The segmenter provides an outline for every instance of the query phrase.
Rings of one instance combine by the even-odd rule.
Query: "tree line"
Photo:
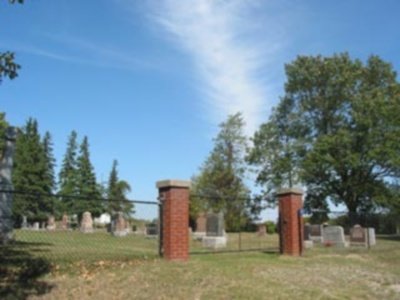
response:
[[[112,214],[120,211],[128,215],[133,214],[134,205],[126,199],[126,194],[131,190],[130,186],[126,181],[119,179],[117,167],[118,163],[114,159],[107,184],[98,183],[90,157],[89,141],[87,136],[83,137],[82,142],[78,144],[78,136],[76,131],[71,131],[58,176],[55,173],[55,159],[53,153],[53,146],[51,134],[47,131],[42,137],[39,132],[38,123],[35,119],[30,118],[20,130],[17,137],[12,178],[13,186],[16,193],[13,202],[13,214],[17,222],[21,222],[23,216],[27,216],[31,220],[44,221],[51,215],[60,216],[65,213],[80,216],[86,211],[90,211],[95,218],[105,212]]]
[[[194,179],[191,209],[192,218],[204,210],[225,211],[227,228],[233,230],[242,220],[254,218],[263,207],[276,204],[276,191],[284,187],[303,187],[306,192],[304,207],[307,213],[312,213],[312,221],[322,222],[328,219],[329,203],[346,205],[349,215],[364,214],[377,211],[400,215],[400,85],[392,65],[377,56],[371,56],[365,63],[358,59],[352,59],[346,52],[328,57],[318,56],[301,56],[285,66],[287,80],[284,87],[284,93],[279,102],[267,119],[249,140],[243,133],[244,120],[240,113],[230,116],[220,126],[220,131],[214,141],[214,147]],[[245,183],[246,174],[253,174],[256,184],[261,188],[261,192],[252,197]]]

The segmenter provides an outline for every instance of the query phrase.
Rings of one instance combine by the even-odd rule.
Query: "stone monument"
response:
[[[146,224],[146,236],[149,237],[154,237],[158,236],[158,224],[156,223],[149,223],[151,224]]]
[[[13,239],[13,230],[12,207],[12,199],[13,195],[11,192],[13,191],[12,182],[12,177],[13,157],[15,149],[15,144],[17,133],[17,129],[14,127],[8,127],[6,131],[5,140],[5,146],[4,150],[0,154],[0,189],[5,192],[0,193],[0,244],[6,244]]]
[[[324,227],[322,231],[323,243],[327,246],[342,247],[340,248],[347,247],[348,247],[348,242],[346,242],[343,227],[339,226],[326,226],[328,227]]]
[[[92,233],[93,231],[93,222],[92,217],[90,212],[84,212],[82,217],[81,224],[80,228],[81,232],[86,233]]]
[[[27,217],[26,216],[22,216],[22,220],[21,229],[27,229],[28,227]]]
[[[196,228],[195,232],[192,233],[194,239],[198,240],[202,240],[203,237],[206,236],[206,228],[207,218],[205,213],[203,212],[204,213],[200,213],[196,219]]]
[[[267,235],[266,234],[267,232],[265,223],[259,223],[261,224],[257,224],[257,234],[259,237],[263,237]]]
[[[118,212],[115,217],[112,228],[112,233],[114,236],[121,237],[126,236],[128,233],[127,223],[126,220],[125,220],[122,212]]]
[[[207,213],[207,227],[206,236],[202,238],[202,243],[203,247],[215,249],[222,248],[226,247],[227,241],[227,237],[225,233],[224,224],[224,217],[222,212],[217,213]]]
[[[56,229],[56,225],[54,216],[50,216],[48,217],[47,226],[47,230],[54,231]]]
[[[40,227],[40,223],[38,222],[34,222],[33,225],[32,230],[39,231]]]
[[[304,231],[303,244],[305,249],[307,249],[312,248],[314,244],[313,240],[311,240],[311,225],[308,223],[307,222],[304,226]]]
[[[364,228],[359,225],[355,225],[354,227],[350,229],[350,245],[355,246],[362,246],[366,247],[375,245],[376,243],[375,232],[374,228]]]
[[[64,213],[62,217],[61,225],[61,229],[63,230],[67,230],[68,228],[68,218],[67,214]]]
[[[323,229],[323,225],[322,225],[316,224],[318,225],[310,225],[309,228],[309,238],[314,242],[318,242],[323,243],[323,234],[322,236]]]

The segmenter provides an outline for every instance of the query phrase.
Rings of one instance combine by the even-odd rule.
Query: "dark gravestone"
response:
[[[207,216],[207,221],[206,228],[207,226],[206,236],[224,236],[224,219],[223,214],[224,213],[221,212],[217,213],[208,213]]]
[[[154,236],[158,235],[158,225],[155,223],[149,223],[151,224],[146,224],[146,235],[150,236]]]
[[[304,227],[304,240],[306,241],[311,240],[311,225],[309,224],[305,224]]]
[[[309,230],[309,238],[314,241],[317,242],[323,242],[323,235],[322,237],[323,230],[323,226],[321,225],[310,225]]]
[[[196,232],[206,232],[206,225],[207,221],[206,214],[204,213],[200,213],[197,218],[196,221]]]

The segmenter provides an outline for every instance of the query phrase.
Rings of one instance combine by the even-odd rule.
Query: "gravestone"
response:
[[[32,230],[38,231],[40,228],[39,222],[34,222],[32,228]]]
[[[339,226],[326,226],[328,227],[324,227],[322,231],[323,243],[327,246],[344,247],[348,247],[348,243],[346,242],[343,227]]]
[[[6,141],[4,150],[0,159],[0,189],[4,190],[5,192],[0,193],[0,244],[6,244],[12,240],[13,240],[13,225],[12,210],[13,194],[9,192],[13,191],[12,182],[12,175],[13,159],[15,147],[15,142],[17,135],[17,129],[14,127],[8,127],[6,131],[5,138]]]
[[[119,237],[123,237],[127,235],[128,233],[127,227],[127,223],[124,217],[122,212],[118,212],[114,218],[113,223],[112,234],[115,236]]]
[[[323,226],[318,224],[316,225],[310,225],[309,230],[309,234],[310,240],[312,240],[314,242],[318,242],[322,243],[324,241],[323,238],[323,233],[322,235],[323,230]]]
[[[267,236],[266,235],[267,231],[266,229],[266,225],[263,223],[259,224],[257,226],[257,235],[261,237]]]
[[[93,231],[93,222],[92,217],[90,212],[84,212],[82,217],[80,230],[84,233],[92,233]]]
[[[308,223],[307,222],[304,226],[304,231],[303,244],[305,249],[307,249],[312,248],[314,244],[313,240],[311,240],[311,225]]]
[[[68,216],[64,213],[62,217],[61,225],[61,229],[63,230],[67,230],[68,228]]]
[[[304,226],[304,240],[311,240],[311,225],[308,223],[307,222]]]
[[[359,225],[355,225],[354,227],[350,229],[350,241],[351,245],[360,245],[367,246],[367,232],[365,228],[363,228]]]
[[[206,232],[206,236],[202,238],[202,243],[203,247],[215,249],[222,248],[226,247],[227,241],[227,237],[225,233],[224,224],[224,217],[222,212],[217,213],[208,213],[207,215]]]
[[[376,243],[375,232],[374,228],[364,228],[359,225],[355,225],[354,227],[350,229],[350,244],[354,246],[366,246],[364,247],[375,245]]]
[[[22,216],[22,220],[21,229],[27,229],[28,227],[27,217],[26,216]]]
[[[50,216],[48,217],[47,226],[47,230],[51,230],[52,231],[56,229],[56,225],[54,216]]]
[[[372,246],[376,245],[376,241],[375,228],[367,228],[368,237],[369,241],[369,245]]]
[[[218,236],[216,237],[224,236],[224,217],[222,212],[218,212],[220,213],[211,213],[207,214],[206,231],[206,236],[212,236],[210,237]]]
[[[149,237],[154,237],[158,236],[158,224],[156,223],[149,223],[151,224],[146,224],[146,236]]]
[[[201,240],[206,234],[207,226],[207,218],[205,213],[200,213],[196,219],[196,229],[194,233],[193,231],[193,238],[197,240]]]

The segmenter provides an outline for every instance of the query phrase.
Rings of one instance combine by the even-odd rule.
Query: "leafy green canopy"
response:
[[[360,60],[352,60],[347,53],[330,57],[320,57],[300,56],[290,64],[286,65],[287,81],[285,85],[285,94],[269,119],[254,136],[254,147],[250,152],[248,159],[250,163],[258,167],[257,182],[265,187],[265,193],[271,193],[279,187],[302,183],[307,189],[306,208],[327,208],[327,198],[337,204],[342,203],[346,205],[349,211],[368,210],[389,197],[391,193],[388,183],[399,176],[400,157],[400,87],[391,65],[372,55],[364,65]],[[269,197],[272,202],[275,197]]]

